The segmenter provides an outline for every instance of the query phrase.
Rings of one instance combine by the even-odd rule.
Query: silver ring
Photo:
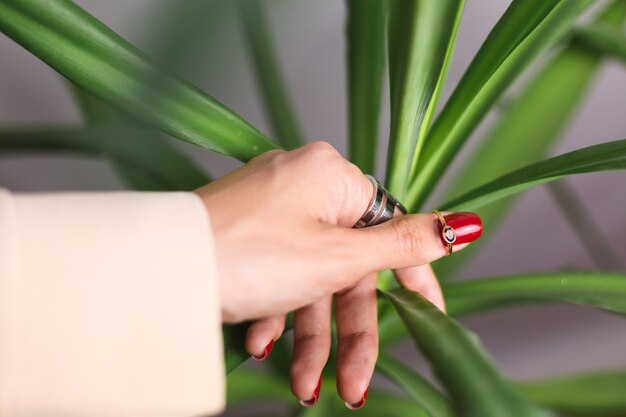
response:
[[[353,227],[356,228],[361,228],[365,227],[376,217],[379,212],[385,198],[386,193],[384,188],[380,187],[378,181],[373,177],[369,175],[365,175],[372,183],[374,187],[375,191],[370,201],[368,208],[365,212]]]
[[[393,197],[387,191],[372,175],[365,175],[371,181],[375,188],[375,192],[370,201],[369,207],[353,227],[358,228],[368,227],[383,223],[393,218],[396,208],[398,208],[402,214],[406,214],[407,212],[406,208]]]

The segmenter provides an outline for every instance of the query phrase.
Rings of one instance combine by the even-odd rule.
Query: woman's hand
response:
[[[347,161],[328,143],[316,142],[290,152],[272,151],[259,156],[240,169],[196,191],[204,202],[210,215],[216,248],[223,317],[226,322],[256,320],[248,330],[246,348],[256,359],[264,359],[283,332],[286,312],[294,311],[294,349],[291,369],[292,391],[304,405],[312,405],[318,400],[320,375],[329,355],[331,340],[331,314],[333,295],[335,300],[338,341],[337,385],[339,394],[349,407],[361,408],[374,367],[378,349],[376,298],[376,271],[393,269],[400,284],[423,295],[440,308],[445,309],[442,294],[429,263],[447,254],[447,247],[442,241],[438,219],[434,214],[406,215],[374,227],[362,229],[352,228],[368,207],[374,191],[373,185],[357,167]],[[457,232],[456,251],[480,235],[481,219],[469,213],[447,214],[446,220]]]

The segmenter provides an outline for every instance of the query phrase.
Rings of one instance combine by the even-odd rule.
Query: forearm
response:
[[[14,196],[0,190],[0,338],[0,416],[78,415],[188,416],[218,412],[223,407],[224,391],[220,309],[213,246],[207,213],[197,197],[189,193],[115,193]]]

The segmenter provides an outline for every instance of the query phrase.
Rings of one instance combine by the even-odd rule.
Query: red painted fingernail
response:
[[[314,392],[313,396],[314,397],[309,400],[300,400],[301,405],[308,407],[310,407],[314,406],[317,402],[320,394],[321,386],[321,381],[322,379],[320,375],[320,377],[317,386]]]
[[[348,409],[353,410],[358,410],[362,408],[365,404],[367,399],[368,393],[368,388],[367,388],[364,393],[362,399],[362,400],[357,403],[352,404],[345,402],[345,405]]]
[[[262,356],[258,356],[252,355],[252,358],[257,361],[263,361],[268,357],[272,350],[274,344],[274,340],[272,340],[266,347],[263,355]]]
[[[448,231],[445,238],[442,233],[443,229],[441,224],[439,221],[439,230],[441,234],[442,243],[447,246],[449,240],[453,240],[453,245],[457,245],[472,242],[480,237],[482,233],[482,222],[479,216],[474,213],[468,212],[460,212],[456,213],[450,213],[444,216],[447,225],[453,229],[453,234]]]

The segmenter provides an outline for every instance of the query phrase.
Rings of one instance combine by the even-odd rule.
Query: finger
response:
[[[417,292],[427,299],[445,313],[445,303],[441,288],[434,272],[430,264],[427,264],[418,266],[405,268],[394,270],[395,275],[400,284],[405,288],[411,291]]]
[[[271,352],[274,342],[280,338],[284,330],[286,318],[285,314],[277,316],[261,319],[256,321],[251,324],[246,333],[245,348],[251,354],[253,359],[260,361],[265,360]]]
[[[338,343],[337,358],[337,389],[340,396],[345,402],[346,406],[351,409],[360,409],[365,403],[368,388],[374,369],[378,354],[378,334],[376,293],[377,273],[372,273],[362,279],[353,287],[341,293],[336,296],[336,316]]]
[[[442,235],[442,226],[435,214],[413,214],[398,217],[379,225],[373,227],[360,229],[336,229],[336,233],[343,234],[350,256],[346,257],[344,265],[354,273],[354,264],[364,269],[363,274],[386,269],[400,269],[430,263],[448,254],[448,245]],[[456,233],[456,240],[453,245],[454,251],[462,249],[469,243],[479,238],[482,233],[482,223],[478,215],[471,213],[446,213],[444,217],[448,225],[452,227]]]
[[[292,392],[300,401],[303,406],[314,406],[319,397],[322,371],[328,359],[331,345],[331,320],[332,296],[328,296],[312,304],[298,310],[294,314],[294,340],[293,357],[290,371]]]

